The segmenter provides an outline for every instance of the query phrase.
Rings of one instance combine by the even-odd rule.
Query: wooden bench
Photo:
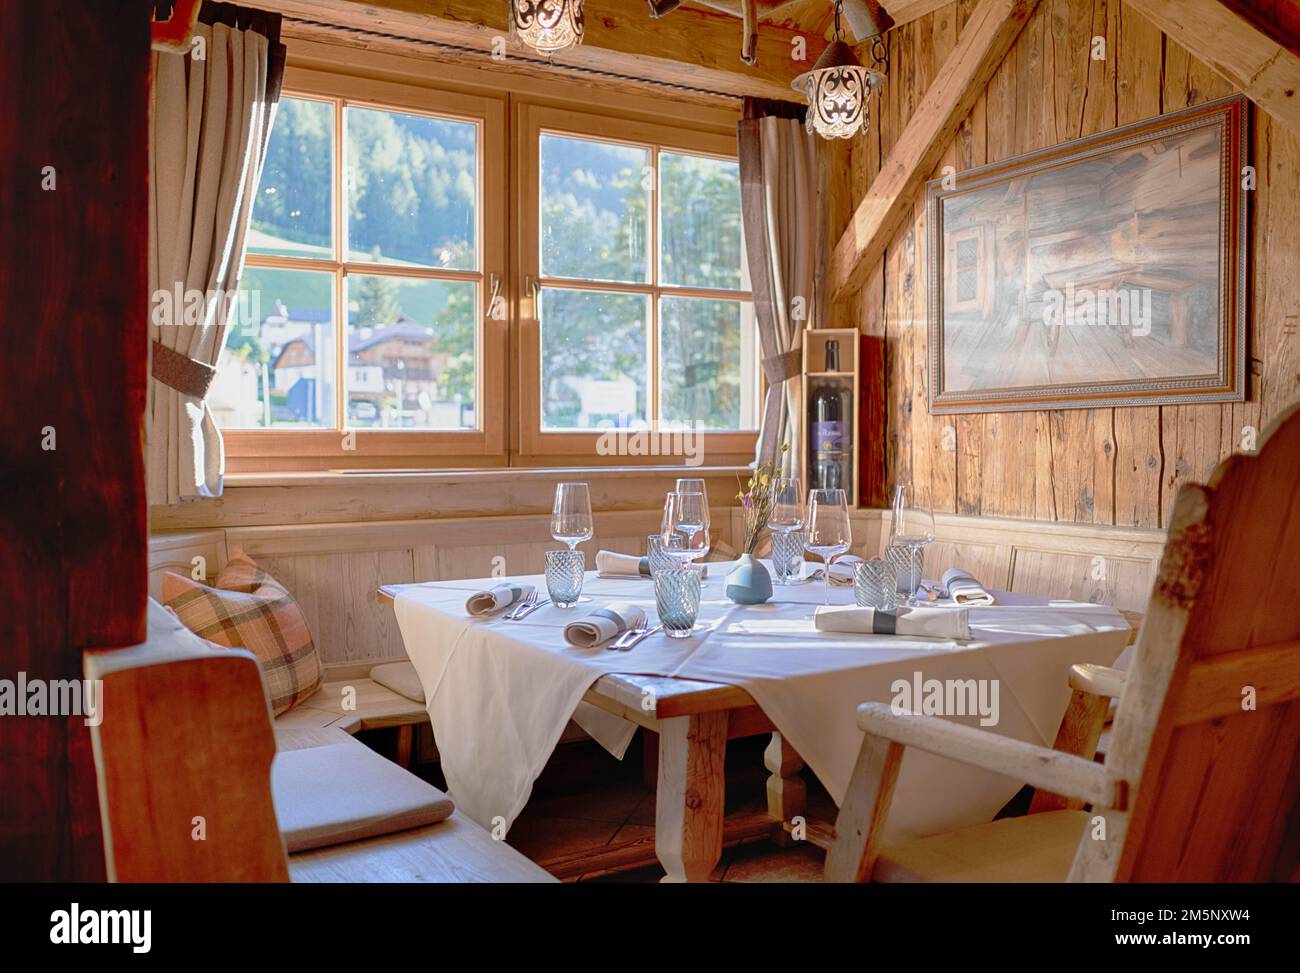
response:
[[[317,708],[327,725],[282,723],[274,728],[266,708],[257,659],[243,650],[214,651],[152,602],[149,641],[133,648],[86,654],[86,678],[103,680],[103,721],[92,729],[110,881],[267,881],[548,882],[556,879],[458,812],[438,823],[286,856],[271,785],[272,762],[278,753],[350,742],[350,733],[394,716]],[[339,803],[346,807],[348,781],[339,780]]]
[[[275,720],[276,730],[335,727],[350,734],[373,730],[397,729],[396,762],[409,767],[414,748],[416,727],[430,723],[423,701],[412,699],[378,683],[369,675],[374,666],[398,660],[377,657],[370,660],[324,664],[324,681],[318,692]],[[206,579],[214,578],[226,562],[227,554],[224,532],[219,529],[151,536],[149,557],[149,584],[151,596],[161,602],[161,581],[163,573],[172,572],[192,577],[196,574]],[[308,625],[315,637],[317,630]],[[316,646],[325,655],[323,646]]]
[[[381,685],[368,676],[369,666],[358,666],[354,676],[336,668],[326,673],[330,677],[316,693],[273,721],[278,737],[281,730],[334,729],[353,735],[364,731],[397,729],[396,762],[405,767],[410,765],[413,748],[415,727],[430,723],[428,712],[424,705]]]

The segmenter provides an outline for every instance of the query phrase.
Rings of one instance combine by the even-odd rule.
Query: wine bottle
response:
[[[842,466],[846,445],[846,422],[849,416],[846,390],[839,379],[829,376],[814,384],[811,391],[810,412],[810,478],[815,489],[837,489],[843,486]],[[839,372],[838,341],[831,339],[826,342],[825,372],[832,373]]]

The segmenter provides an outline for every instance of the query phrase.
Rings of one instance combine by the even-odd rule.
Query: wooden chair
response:
[[[1103,697],[1123,690],[1105,763],[1089,760],[1087,739],[1077,742],[1078,753],[1060,752],[931,717],[895,714],[886,704],[868,703],[859,707],[859,724],[866,734],[826,862],[827,881],[1154,881],[1220,882],[1297,880],[1300,820],[1300,570],[1300,407],[1294,407],[1274,424],[1256,456],[1233,455],[1218,467],[1207,486],[1185,485],[1176,498],[1167,542],[1134,658],[1126,677],[1075,667],[1076,697]],[[903,752],[908,745],[1025,781],[1042,791],[1034,813],[886,846],[882,839]]]

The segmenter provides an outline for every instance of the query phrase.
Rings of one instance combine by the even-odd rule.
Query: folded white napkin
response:
[[[895,613],[880,611],[868,607],[846,606],[820,606],[815,609],[814,623],[817,630],[837,633],[899,635],[967,640],[971,638],[969,623],[969,613],[967,609],[917,607],[913,608],[901,608]]]
[[[476,592],[468,598],[465,609],[472,615],[481,616],[488,615],[507,607],[526,597],[535,590],[533,585],[510,582],[504,582],[488,590]]]
[[[597,577],[604,579],[651,579],[651,571],[648,557],[640,557],[601,550],[597,555],[596,561]],[[701,571],[702,578],[708,578],[707,565],[697,563],[695,567]]]
[[[836,559],[829,569],[829,583],[833,586],[850,587],[853,583],[854,565],[864,560],[860,556],[845,554]]]
[[[565,625],[564,634],[567,643],[580,648],[594,648],[616,637],[629,629],[644,626],[647,614],[640,608],[629,603],[614,603],[594,611],[582,618]]]
[[[942,575],[941,586],[948,594],[955,604],[960,605],[985,606],[994,604],[994,599],[973,575],[959,568],[951,568]]]
[[[644,578],[649,579],[651,575],[648,557],[641,557],[602,550],[596,555],[596,567],[599,578]]]

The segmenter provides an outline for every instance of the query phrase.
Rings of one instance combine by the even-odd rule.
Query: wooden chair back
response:
[[[1235,455],[1219,465],[1208,484],[1184,486],[1176,498],[1168,539],[1115,722],[1105,767],[1130,788],[1126,809],[1103,811],[1081,841],[1070,878],[1091,881],[1228,882],[1284,880],[1296,877],[1297,841],[1300,836],[1300,513],[1300,405],[1277,419],[1255,456]]]
[[[149,602],[149,641],[131,648],[85,654],[85,678],[100,680],[101,721],[92,731],[108,876],[111,881],[172,882],[288,881],[287,859],[272,800],[269,770],[277,747],[256,657],[242,650],[217,650],[192,634],[155,602]]]

